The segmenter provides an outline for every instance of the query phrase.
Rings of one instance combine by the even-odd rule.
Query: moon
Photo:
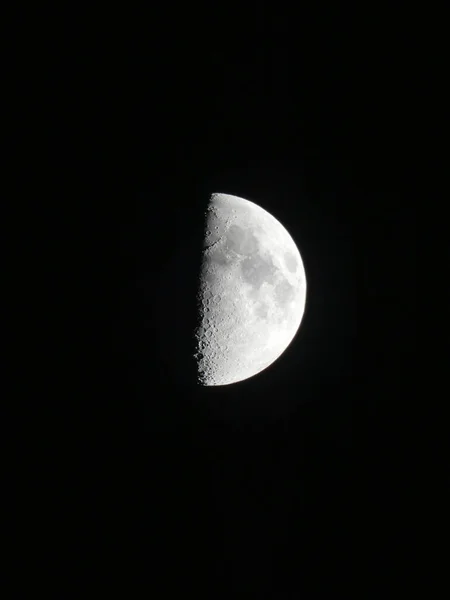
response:
[[[195,332],[195,355],[199,384],[206,386],[227,385],[248,379],[267,368],[284,352],[298,331],[304,313],[306,298],[306,280],[303,262],[296,244],[284,226],[268,212],[253,202],[233,195],[215,193],[210,198],[205,217],[206,227],[199,282],[198,297],[199,320]]]

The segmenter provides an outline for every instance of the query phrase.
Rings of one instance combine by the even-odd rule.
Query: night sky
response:
[[[65,25],[32,49],[24,50],[29,94],[23,101],[32,132],[29,152],[36,158],[40,196],[52,205],[38,236],[46,254],[33,274],[44,310],[36,309],[37,335],[29,333],[36,371],[34,401],[23,401],[16,441],[21,486],[19,539],[26,562],[44,577],[47,568],[55,572],[62,589],[85,586],[164,598],[183,593],[203,598],[285,599],[327,597],[379,598],[385,586],[402,585],[401,566],[411,537],[406,497],[415,469],[408,440],[421,433],[412,428],[416,342],[416,215],[409,188],[413,138],[405,112],[409,72],[395,26],[379,41],[361,14],[360,26],[351,28],[342,14],[312,19],[270,13],[256,4],[253,11],[216,10],[208,27],[187,9],[175,18],[169,9],[123,22],[119,15],[93,16],[79,26],[64,16]],[[212,192],[223,192],[253,200],[285,224],[301,251],[308,281],[307,305],[300,331],[281,358],[254,378],[229,386],[196,389],[190,354],[204,210]]]

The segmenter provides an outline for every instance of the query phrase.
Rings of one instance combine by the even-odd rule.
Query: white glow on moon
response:
[[[283,353],[298,331],[304,312],[306,297],[306,281],[303,263],[297,246],[283,225],[269,213],[253,202],[226,194],[213,194],[207,210],[203,258],[199,293],[200,323],[196,331],[197,349],[196,356],[200,383],[207,386],[229,384],[244,380],[264,370]]]

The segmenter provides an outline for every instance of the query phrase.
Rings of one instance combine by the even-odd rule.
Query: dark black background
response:
[[[401,581],[407,546],[412,546],[407,497],[415,468],[409,437],[421,435],[412,425],[416,331],[416,214],[410,186],[417,126],[411,130],[412,59],[402,27],[384,23],[382,43],[372,15],[299,16],[270,12],[259,6],[247,12],[230,6],[215,13],[167,8],[148,15],[57,16],[61,24],[21,48],[18,138],[27,179],[34,191],[35,203],[22,224],[33,240],[36,263],[29,267],[31,306],[23,310],[33,374],[25,383],[33,388],[32,400],[20,400],[18,426],[14,431],[17,455],[20,560],[42,576],[53,571],[62,588],[88,584],[113,589],[119,586],[165,597],[183,590],[207,598],[291,598],[346,594],[378,598],[380,588]],[[282,358],[255,378],[221,388],[193,388],[190,362],[179,357],[188,352],[204,209],[209,195],[216,190],[254,200],[286,225],[301,249],[308,281],[307,308],[300,331]]]

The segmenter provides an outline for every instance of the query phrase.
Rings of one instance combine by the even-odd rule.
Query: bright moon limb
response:
[[[284,226],[268,212],[253,202],[232,195],[217,193],[212,195],[207,209],[206,226],[200,283],[198,295],[199,305],[199,325],[196,331],[196,357],[199,383],[206,386],[225,385],[245,380],[264,370],[282,354],[291,342],[298,330],[304,313],[306,298],[306,281],[303,262],[296,244]]]

